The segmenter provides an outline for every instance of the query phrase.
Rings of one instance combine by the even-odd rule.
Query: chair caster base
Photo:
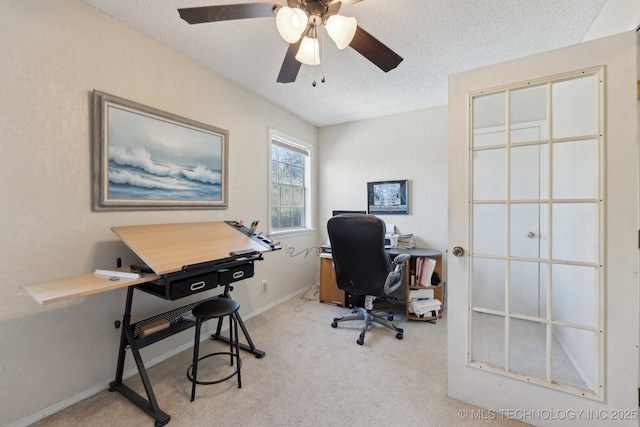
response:
[[[333,328],[337,328],[338,325],[336,321],[333,321],[331,324],[331,325]]]

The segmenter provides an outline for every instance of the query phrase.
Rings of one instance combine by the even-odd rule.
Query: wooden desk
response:
[[[422,257],[432,258],[436,260],[435,273],[436,271],[442,280],[442,271],[441,252],[435,250],[420,248],[405,249],[393,248],[385,250],[392,258],[400,254],[409,254],[411,257],[405,266],[406,312],[406,316],[407,320],[418,320],[427,321],[442,317],[442,310],[439,311],[438,316],[434,317],[420,317],[415,315],[409,311],[409,291],[412,289],[420,289],[424,287],[411,286],[412,278],[415,274],[415,265],[417,258]],[[335,275],[333,269],[333,261],[330,255],[330,246],[322,246],[320,257],[320,272],[319,301],[336,304],[345,308],[348,304],[346,292],[338,288],[335,279]],[[430,286],[434,291],[434,298],[439,299],[444,305],[443,296],[443,281],[437,286]]]

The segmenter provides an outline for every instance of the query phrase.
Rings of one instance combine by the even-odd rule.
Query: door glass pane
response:
[[[504,145],[506,142],[505,125],[506,117],[505,91],[494,94],[473,97],[473,131],[474,129],[473,147],[479,147],[493,145]],[[478,129],[495,128],[496,132],[490,132],[488,129],[478,133]]]
[[[555,326],[553,331],[552,354],[552,380],[559,383],[566,384],[589,390],[594,390],[595,374],[596,370],[595,351],[597,338],[595,332],[568,327],[560,326]]]
[[[505,260],[481,258],[473,258],[473,270],[472,277],[473,281],[472,294],[472,306],[480,308],[486,308],[501,311],[505,311]]]
[[[595,198],[597,193],[597,148],[596,139],[566,142],[553,144],[553,181],[552,194],[555,199],[576,199]]]
[[[506,196],[506,151],[503,147],[499,149],[493,149],[477,151],[473,152],[473,196],[474,200],[505,200]]]
[[[511,199],[518,200],[528,200],[547,199],[548,178],[547,145],[531,145],[527,146],[512,147],[510,150],[510,193]]]
[[[541,214],[544,214],[546,205],[534,204],[512,204],[510,208],[510,255],[519,257],[538,258],[541,256],[541,243],[540,239],[541,233]]]
[[[538,141],[542,139],[546,139],[547,103],[547,85],[530,87],[514,90],[510,92],[510,129],[511,133],[510,138],[511,143],[534,141]]]
[[[504,368],[505,364],[505,334],[504,317],[502,316],[476,312],[472,312],[471,347],[471,361],[477,361],[491,364],[498,367]]]
[[[555,264],[552,268],[552,319],[565,322],[588,326],[596,326],[596,284],[597,272],[595,268],[590,266],[584,266]]]
[[[510,261],[510,288],[509,297],[510,305],[509,313],[546,318],[547,291],[546,282],[546,264],[540,264],[535,262],[515,261]]]
[[[546,377],[546,324],[543,323],[511,318],[509,327],[510,331],[510,369],[527,375],[532,375],[544,378]]]
[[[473,210],[473,253],[477,254],[498,255],[506,255],[506,206],[502,204],[483,204],[481,205],[474,205]]]
[[[552,84],[552,138],[556,139],[559,138],[572,137],[584,135],[592,135],[596,133],[596,125],[597,79],[595,75],[557,82]]]
[[[596,205],[592,203],[555,203],[552,209],[552,253],[553,259],[561,260],[585,262],[595,262],[596,258],[596,237],[597,233],[596,214]]]

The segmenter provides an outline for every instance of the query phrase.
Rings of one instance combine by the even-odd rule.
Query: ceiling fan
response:
[[[346,17],[337,14],[343,4],[354,4],[363,0],[287,0],[287,6],[277,2],[234,4],[186,8],[177,9],[181,18],[190,24],[194,24],[252,18],[276,17],[276,26],[281,36],[290,44],[286,54],[277,79],[279,83],[295,82],[301,63],[316,65],[320,63],[317,29],[322,25],[340,50],[350,46],[386,73],[396,67],[404,59],[359,26],[354,17]]]

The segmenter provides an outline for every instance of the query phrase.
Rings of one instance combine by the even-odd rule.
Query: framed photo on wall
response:
[[[409,210],[408,193],[408,180],[399,180],[397,181],[388,181],[368,182],[367,187],[368,201],[367,205],[369,214],[408,214]]]
[[[93,192],[93,210],[150,210],[173,209],[225,209],[228,205],[228,131],[165,112],[95,90],[93,94],[93,154],[92,158]]]

